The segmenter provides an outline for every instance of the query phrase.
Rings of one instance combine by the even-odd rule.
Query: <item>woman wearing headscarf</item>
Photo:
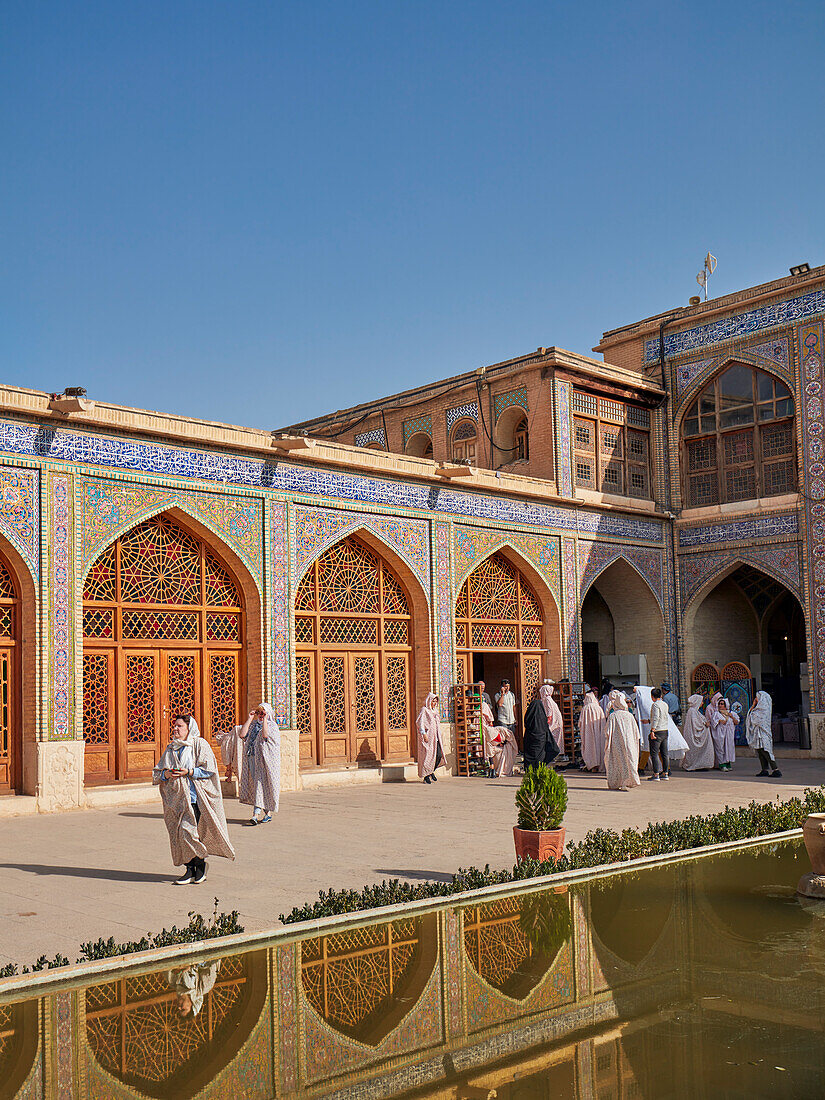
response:
[[[727,700],[718,692],[711,701],[714,705],[710,720],[711,732],[717,765],[721,771],[730,771],[735,759],[735,728],[739,721],[738,715],[730,710]]]
[[[639,727],[629,711],[627,699],[622,691],[613,690],[610,694],[610,711],[606,725],[605,765],[608,787],[615,790],[625,791],[640,784],[638,769],[640,741]]]
[[[766,691],[759,691],[747,715],[746,722],[746,735],[748,743],[756,752],[761,765],[761,771],[757,774],[761,777],[769,775],[773,778],[780,778],[782,773],[778,768],[772,753],[772,699]]]
[[[525,771],[542,763],[550,764],[559,754],[559,747],[550,729],[548,718],[543,700],[539,694],[530,704],[524,716],[523,761]]]
[[[280,785],[280,732],[270,703],[261,703],[255,711],[250,713],[238,736],[244,744],[244,765],[240,779],[239,802],[253,807],[253,813],[248,825],[254,826],[271,821],[273,812],[278,813]]]
[[[719,702],[723,697],[721,692],[716,692],[711,697],[705,708],[705,717],[707,720],[712,731],[713,728],[713,719],[717,711],[717,707]]]
[[[590,691],[585,694],[583,706],[579,716],[578,728],[580,737],[582,754],[584,766],[587,771],[594,772],[604,769],[605,739],[606,718],[594,692]]]
[[[196,721],[190,714],[176,715],[171,739],[158,764],[153,770],[153,784],[159,786],[170,843],[173,865],[187,867],[183,877],[177,880],[177,885],[200,884],[207,878],[205,856],[210,854],[235,860],[235,852],[229,839],[218,775],[218,766],[213,750],[201,735]]]
[[[599,699],[599,703],[604,714],[607,719],[610,707],[610,692],[614,690],[612,683],[608,680],[604,679],[601,685]]]
[[[482,701],[481,716],[485,759],[489,761],[493,770],[498,777],[509,777],[513,775],[513,769],[518,750],[516,739],[512,731],[507,727],[495,724],[492,709],[486,702]]]
[[[440,732],[439,697],[431,692],[427,696],[417,719],[418,747],[418,775],[427,784],[437,781],[435,770],[445,762]]]
[[[684,770],[708,770],[714,768],[714,748],[710,737],[709,724],[706,718],[701,712],[703,698],[701,694],[693,694],[688,699],[688,708],[683,723],[682,733],[688,746],[681,765]]]
[[[562,713],[553,697],[554,689],[551,681],[545,680],[539,689],[539,696],[547,719],[549,731],[559,753],[564,751],[564,731]]]
[[[166,971],[166,983],[176,992],[177,1010],[180,1015],[196,1017],[201,1010],[206,997],[215,985],[223,960],[212,961],[204,960],[181,969]]]
[[[221,758],[226,768],[224,777],[228,780],[232,778],[233,772],[240,779],[242,759],[242,744],[240,736],[243,726],[237,725],[231,730],[223,733],[219,732],[213,732],[213,736],[220,748]]]

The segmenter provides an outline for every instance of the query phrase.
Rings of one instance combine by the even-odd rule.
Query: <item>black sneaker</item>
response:
[[[756,773],[758,778],[759,777],[766,777],[770,775],[769,771],[768,770],[763,768],[759,773]]]
[[[780,778],[783,776],[782,775],[781,771],[777,769],[772,772],[770,777],[773,778]]]
[[[192,884],[193,880],[193,873],[191,869],[187,867],[185,874],[173,883],[177,886],[183,886]]]
[[[204,882],[206,878],[207,870],[205,863],[204,866],[197,871],[194,875],[192,879],[192,884],[200,884]]]

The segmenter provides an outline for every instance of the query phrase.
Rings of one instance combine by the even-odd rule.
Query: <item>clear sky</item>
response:
[[[708,248],[719,257],[712,295],[782,276],[794,262],[825,262],[824,4],[811,2],[610,3],[312,0],[162,0],[61,3],[7,0],[0,7],[0,299],[1,382],[50,391],[81,384],[100,400],[270,428],[551,345],[588,353],[604,330],[687,302]]]

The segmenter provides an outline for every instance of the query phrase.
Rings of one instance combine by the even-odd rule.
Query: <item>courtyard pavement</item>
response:
[[[167,836],[159,806],[144,805],[0,820],[0,965],[10,961],[26,965],[44,953],[50,958],[60,951],[74,961],[81,941],[113,936],[119,941],[139,938],[143,933],[186,922],[189,910],[211,913],[214,896],[224,912],[237,907],[247,931],[277,927],[279,914],[316,897],[320,889],[363,886],[392,876],[409,880],[446,879],[460,866],[510,867],[513,863],[514,794],[520,780],[444,779],[429,787],[417,782],[330,788],[283,795],[280,813],[267,827],[242,828],[248,809],[229,799],[225,804],[237,861],[211,859],[207,882],[199,887],[174,888]],[[596,827],[620,828],[717,810],[751,801],[793,797],[806,787],[825,783],[825,761],[782,760],[782,780],[756,779],[757,762],[740,758],[732,773],[675,773],[670,783],[647,783],[629,793],[608,791],[603,777],[568,771],[569,799],[565,823],[568,839],[577,840]]]

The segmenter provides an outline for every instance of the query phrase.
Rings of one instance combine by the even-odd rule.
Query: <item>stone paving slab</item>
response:
[[[210,912],[217,895],[222,910],[238,909],[247,931],[277,926],[279,914],[316,897],[321,888],[359,887],[391,876],[409,880],[446,879],[460,866],[510,867],[513,863],[514,794],[520,780],[444,779],[430,786],[415,782],[325,789],[282,795],[280,814],[267,827],[243,828],[248,809],[231,800],[226,805],[237,861],[211,860],[207,882],[199,887],[176,888],[160,806],[143,805],[2,820],[0,824],[0,962],[29,963],[43,953],[52,958],[59,950],[74,961],[81,941],[112,936],[121,941],[187,921],[188,911]],[[569,799],[565,824],[569,839],[577,840],[596,827],[620,828],[714,811],[751,801],[793,797],[807,787],[825,783],[825,761],[782,761],[782,780],[756,779],[756,761],[740,758],[732,773],[676,773],[668,783],[647,783],[628,793],[608,791],[603,777],[567,772]]]

